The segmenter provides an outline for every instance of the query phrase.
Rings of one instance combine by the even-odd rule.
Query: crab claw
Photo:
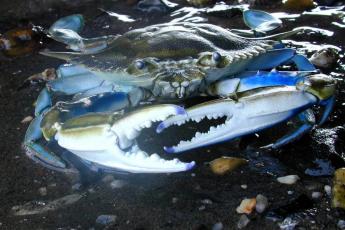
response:
[[[137,110],[127,115],[123,116],[119,114],[91,114],[71,119],[64,123],[58,130],[56,138],[60,146],[67,149],[81,158],[105,167],[134,173],[167,173],[184,171],[189,170],[194,167],[195,162],[186,163],[182,162],[177,159],[169,160],[165,160],[161,158],[156,154],[150,155],[140,149],[136,144],[135,139],[140,135],[140,131],[145,128],[149,128],[153,122],[161,121],[172,115],[180,115],[185,113],[184,109],[178,106],[172,105],[156,105]]]
[[[180,152],[195,148],[209,145],[229,140],[253,133],[272,126],[278,123],[285,121],[298,114],[302,111],[317,103],[318,99],[313,95],[304,91],[299,90],[292,86],[287,86],[255,91],[244,95],[237,100],[225,99],[215,100],[197,105],[186,110],[187,114],[180,115],[169,118],[161,123],[157,128],[157,133],[161,132],[168,127],[172,125],[180,125],[190,120],[198,122],[205,118],[212,119],[216,119],[220,117],[226,117],[225,123],[215,127],[211,127],[207,133],[201,133],[197,132],[191,140],[187,141],[182,141],[174,147],[165,147],[165,151],[172,153]]]

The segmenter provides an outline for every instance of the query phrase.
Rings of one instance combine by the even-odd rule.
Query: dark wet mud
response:
[[[322,45],[332,45],[341,49],[341,58],[334,68],[322,71],[331,74],[338,79],[337,98],[334,111],[323,126],[315,129],[301,139],[278,150],[262,151],[255,148],[261,144],[270,142],[283,133],[280,127],[259,134],[260,138],[254,135],[241,140],[200,148],[180,155],[179,158],[185,161],[196,160],[197,166],[193,171],[166,175],[106,174],[91,172],[81,165],[77,166],[81,171],[80,175],[68,175],[46,169],[27,158],[21,144],[28,124],[20,123],[24,118],[33,114],[33,104],[44,84],[37,83],[21,88],[24,81],[30,76],[51,67],[56,67],[63,62],[34,53],[23,57],[11,58],[0,56],[0,212],[0,229],[210,229],[221,226],[225,229],[237,229],[241,215],[236,212],[236,208],[244,198],[252,198],[261,193],[268,198],[269,206],[262,215],[255,212],[247,216],[250,220],[245,229],[279,229],[283,220],[286,226],[295,226],[295,229],[337,229],[340,220],[345,220],[345,210],[331,208],[331,197],[325,190],[325,186],[332,186],[332,176],[335,169],[345,166],[345,115],[344,65],[343,52],[345,44],[344,29],[331,22],[341,23],[341,19],[325,16],[304,15],[294,19],[283,19],[283,28],[279,31],[286,31],[298,26],[311,26],[333,31],[334,36],[322,36],[318,34],[298,35],[291,38],[295,42],[310,42],[318,48]],[[174,13],[154,14],[141,13],[123,2],[103,2],[98,5],[91,5],[63,11],[54,11],[28,20],[34,24],[46,28],[58,18],[73,13],[83,13],[87,20],[83,35],[90,37],[109,34],[121,34],[131,29],[181,18],[191,11],[191,7]],[[163,154],[163,145],[176,144],[182,135],[178,127],[157,136],[152,127],[141,134],[139,143],[143,150]],[[249,164],[223,176],[213,175],[207,163],[221,156],[243,157],[249,160]],[[208,15],[199,12],[191,15],[188,20],[195,21],[202,20],[229,28],[246,28],[239,13],[230,18]],[[297,174],[301,178],[295,185],[285,185],[277,182],[277,176]],[[123,22],[97,9],[99,7],[121,14],[129,15],[136,22]],[[0,21],[0,34],[16,26],[22,22]],[[61,45],[48,39],[44,41],[43,48],[64,49]],[[196,128],[192,124],[187,124],[183,132],[186,137]],[[281,8],[271,7],[260,7],[270,12],[282,12]],[[111,215],[108,219],[110,223],[104,225],[98,222],[106,221],[102,218],[96,219],[101,215]],[[309,50],[306,54],[310,57],[315,50]],[[320,196],[316,198],[311,195],[320,192]]]

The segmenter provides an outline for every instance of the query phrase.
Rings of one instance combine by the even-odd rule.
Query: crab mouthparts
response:
[[[226,110],[226,104],[221,102],[219,103],[205,103],[201,105],[189,108],[186,114],[178,115],[171,117],[159,124],[156,130],[157,134],[161,132],[165,129],[171,126],[176,125],[181,126],[187,122],[192,121],[199,123],[203,120],[207,119],[210,120],[214,120],[225,119],[225,121],[221,124],[210,126],[209,130],[205,133],[197,132],[195,134],[190,140],[185,140],[180,141],[177,145],[169,147],[164,147],[164,150],[169,153],[175,153],[180,152],[199,147],[205,146],[219,142],[228,139],[227,134],[229,132],[229,128],[232,122],[232,114]]]

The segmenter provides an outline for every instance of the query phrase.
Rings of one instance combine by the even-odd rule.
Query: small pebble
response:
[[[225,174],[233,171],[239,167],[249,162],[248,161],[248,160],[242,158],[230,157],[220,157],[222,158],[218,158],[210,162],[210,166],[211,170],[214,174],[220,175],[224,175]]]
[[[284,219],[282,223],[279,224],[280,229],[283,230],[294,230],[296,225],[298,224],[298,221],[291,218],[292,217],[288,217]]]
[[[28,116],[24,118],[21,122],[23,124],[31,122],[33,119],[33,117],[32,116]]]
[[[249,187],[245,184],[244,184],[242,185],[241,186],[242,189],[247,189]]]
[[[250,221],[248,217],[245,215],[241,215],[239,220],[237,224],[237,226],[240,230],[241,229],[247,226]]]
[[[114,224],[117,218],[117,216],[113,215],[101,215],[97,217],[96,222],[97,224],[106,225],[110,225]]]
[[[212,230],[222,230],[224,227],[222,223],[221,222],[217,222],[219,223],[214,224],[212,228]]]
[[[41,196],[46,196],[47,194],[47,188],[46,187],[42,187],[38,189],[39,192]]]
[[[206,209],[205,205],[203,205],[199,207],[198,210],[201,211]]]
[[[195,173],[191,173],[191,177],[195,177],[197,175]]]
[[[266,209],[268,206],[268,199],[264,196],[260,194],[259,193],[256,197],[256,212],[261,213],[263,213]]]
[[[72,190],[79,190],[81,188],[82,184],[81,183],[77,183],[73,185],[72,186]]]
[[[111,175],[106,175],[106,176],[102,178],[102,182],[107,183],[108,183],[114,180],[114,177]]]
[[[175,203],[173,204],[177,203],[178,199],[179,198],[173,197],[172,199],[172,203]]]
[[[244,199],[242,200],[240,205],[236,208],[236,212],[241,214],[245,213],[246,214],[250,214],[252,212],[256,205],[256,199],[254,198],[250,198],[252,199]]]
[[[325,193],[329,196],[331,196],[331,186],[327,185],[325,185],[324,188]]]
[[[289,176],[279,177],[278,176],[277,180],[279,183],[291,185],[294,184],[300,179],[298,175],[287,175]]]
[[[322,49],[313,54],[311,58],[309,59],[311,63],[318,67],[325,68],[330,68],[336,64],[339,58],[339,55],[337,50],[330,48],[326,48]]]
[[[124,181],[120,180],[114,180],[109,184],[112,189],[116,189],[121,188],[126,184]]]
[[[200,202],[203,204],[208,204],[209,205],[213,203],[212,200],[208,199],[205,199]]]
[[[334,173],[333,185],[332,192],[332,207],[345,209],[345,168],[338,168]]]
[[[345,228],[345,220],[339,220],[337,224],[337,227],[340,229],[344,230]]]
[[[290,195],[294,194],[294,191],[289,190],[288,192],[287,190],[287,194]]]
[[[322,197],[322,193],[320,192],[315,192],[317,191],[313,192],[312,193],[312,199],[320,199]]]

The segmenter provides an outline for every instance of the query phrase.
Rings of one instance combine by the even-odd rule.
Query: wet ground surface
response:
[[[0,68],[0,122],[1,126],[0,133],[0,229],[182,229],[211,229],[217,223],[222,223],[224,229],[235,229],[241,216],[235,212],[242,199],[254,197],[261,193],[269,199],[269,209],[262,214],[253,213],[248,216],[250,221],[246,229],[279,229],[279,223],[288,217],[297,223],[296,229],[336,229],[338,221],[345,218],[344,210],[331,208],[331,198],[324,190],[325,185],[332,185],[332,176],[334,169],[345,166],[344,139],[345,135],[344,120],[345,107],[344,102],[345,95],[343,79],[344,73],[343,59],[335,67],[324,72],[333,74],[339,81],[337,100],[334,111],[324,126],[314,130],[300,140],[275,151],[258,151],[250,147],[263,139],[258,140],[254,135],[241,141],[219,144],[206,148],[197,149],[181,155],[181,159],[187,161],[196,160],[198,166],[191,172],[164,175],[138,175],[98,174],[81,169],[81,175],[67,175],[44,168],[28,159],[21,145],[27,125],[20,123],[24,118],[33,114],[33,104],[42,85],[38,84],[18,90],[27,77],[51,67],[56,67],[63,62],[35,54],[13,59],[1,57]],[[36,25],[40,25],[46,28],[58,18],[73,13],[83,13],[87,20],[84,34],[88,37],[109,34],[123,33],[132,28],[139,28],[146,25],[171,21],[171,14],[143,14],[122,3],[107,3],[101,7],[119,13],[128,15],[137,20],[132,23],[120,21],[96,9],[95,5],[64,12],[55,12],[30,20]],[[341,20],[325,16],[304,16],[293,20],[284,20],[284,31],[299,26],[312,26],[333,31],[334,35],[330,37],[315,34],[293,36],[293,41],[309,41],[319,45],[324,44],[336,46],[343,50],[345,43],[343,36],[343,29],[330,23]],[[140,138],[140,144],[144,150],[163,154],[162,147],[171,141],[176,143],[182,132],[177,128],[158,136],[152,128],[143,133]],[[249,164],[223,176],[214,175],[206,164],[219,156],[240,156],[249,160]],[[245,28],[240,15],[229,18],[223,18],[196,13],[191,20],[207,20],[212,23],[229,28]],[[295,185],[284,185],[277,182],[275,177],[290,174],[296,174],[301,178]],[[103,214],[117,216],[112,224],[105,226],[96,223],[97,217]],[[31,215],[17,211],[30,201],[27,210],[55,209]],[[5,31],[16,25],[16,22],[1,22],[0,33]],[[280,130],[274,129],[259,136],[267,137],[280,135]],[[53,49],[62,48],[55,42],[51,41],[43,45]],[[312,198],[312,192],[321,192],[322,196],[316,199]],[[185,130],[193,131],[193,125],[186,125]],[[274,8],[269,12],[280,12],[282,9]],[[180,18],[187,14],[182,12],[174,18]],[[50,202],[65,197],[63,201]]]

